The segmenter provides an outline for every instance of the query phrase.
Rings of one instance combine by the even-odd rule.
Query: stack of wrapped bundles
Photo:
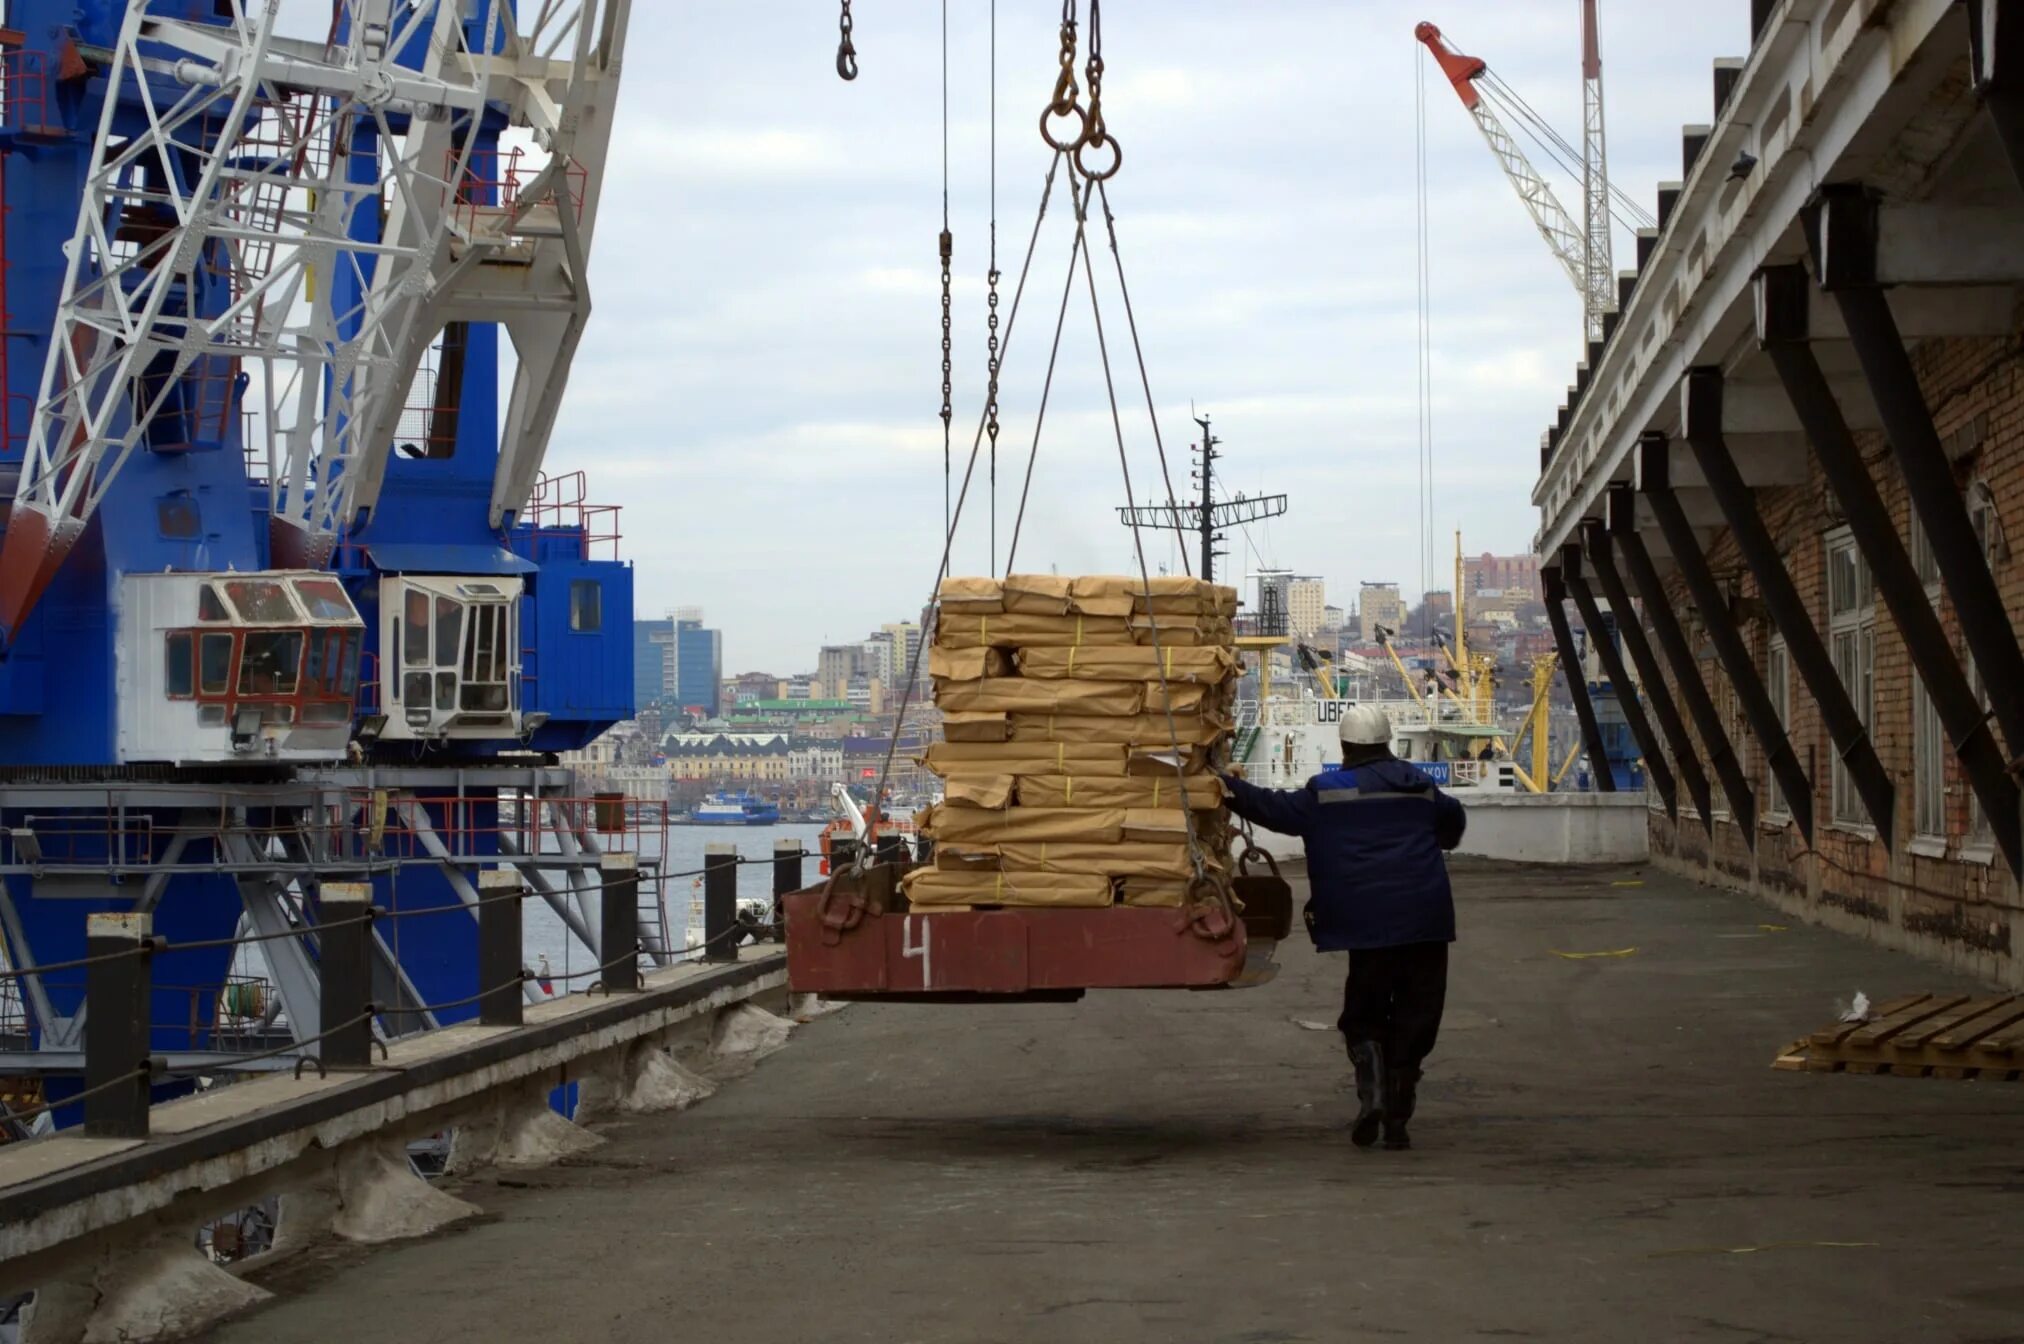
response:
[[[908,875],[903,888],[913,908],[922,911],[990,906],[1180,906],[1194,873],[1190,835],[1211,872],[1226,870],[1230,835],[1223,785],[1209,766],[1229,735],[1238,662],[1233,646],[1236,590],[1183,577],[1011,575],[1005,578],[949,578],[941,586],[929,665],[944,731],[921,761],[944,781],[944,799],[916,819],[935,844],[934,864]]]

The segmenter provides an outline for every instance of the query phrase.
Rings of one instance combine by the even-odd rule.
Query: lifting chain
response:
[[[1100,0],[1089,0],[1088,55],[1084,72],[1089,101],[1083,139],[1075,149],[1076,167],[1090,180],[1103,181],[1113,177],[1121,167],[1122,151],[1117,141],[1108,134],[1101,103],[1101,87],[1104,68],[1100,12]],[[1109,166],[1101,171],[1093,171],[1084,159],[1085,151],[1093,149],[1101,153],[1107,147],[1113,156]]]
[[[1042,139],[1058,152],[1071,153],[1087,139],[1089,125],[1087,116],[1080,104],[1074,66],[1076,50],[1076,22],[1074,0],[1064,0],[1060,30],[1059,72],[1053,94],[1040,119]],[[1051,129],[1050,118],[1070,118],[1076,121],[1075,134],[1067,140],[1057,138]]]
[[[840,39],[836,57],[836,68],[838,76],[845,81],[854,81],[858,74],[857,56],[852,38],[854,24],[851,9],[852,0],[841,0],[839,23]]]
[[[986,429],[994,459],[1000,429],[998,414],[999,371],[1000,367],[999,302],[998,288],[1001,274],[995,263],[995,257],[987,275],[987,376]]]
[[[940,416],[944,423],[946,441],[952,420],[952,357],[951,270],[953,247],[953,234],[945,227],[939,235],[941,274],[941,342],[942,398]]]

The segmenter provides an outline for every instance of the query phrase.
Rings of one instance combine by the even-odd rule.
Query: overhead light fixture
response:
[[[258,705],[243,705],[234,710],[230,731],[233,750],[243,752],[251,749],[260,732],[263,721],[263,711]]]
[[[383,713],[377,713],[363,716],[356,731],[356,737],[363,742],[375,742],[382,736],[389,718]]]

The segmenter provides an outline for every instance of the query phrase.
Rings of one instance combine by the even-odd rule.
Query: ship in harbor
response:
[[[777,824],[782,818],[776,803],[747,792],[717,792],[709,795],[692,810],[691,820],[698,824],[765,826]]]

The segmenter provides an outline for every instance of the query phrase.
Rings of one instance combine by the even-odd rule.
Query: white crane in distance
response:
[[[1596,0],[1582,0],[1584,140],[1578,149],[1556,132],[1534,109],[1491,72],[1483,59],[1454,52],[1435,23],[1421,22],[1415,30],[1471,116],[1535,224],[1582,299],[1586,340],[1603,340],[1603,317],[1616,306],[1610,235],[1612,217],[1632,230],[1653,226],[1651,215],[1608,181]],[[1579,225],[1566,211],[1507,126],[1499,110],[1507,114],[1544,153],[1583,184],[1584,217]]]

